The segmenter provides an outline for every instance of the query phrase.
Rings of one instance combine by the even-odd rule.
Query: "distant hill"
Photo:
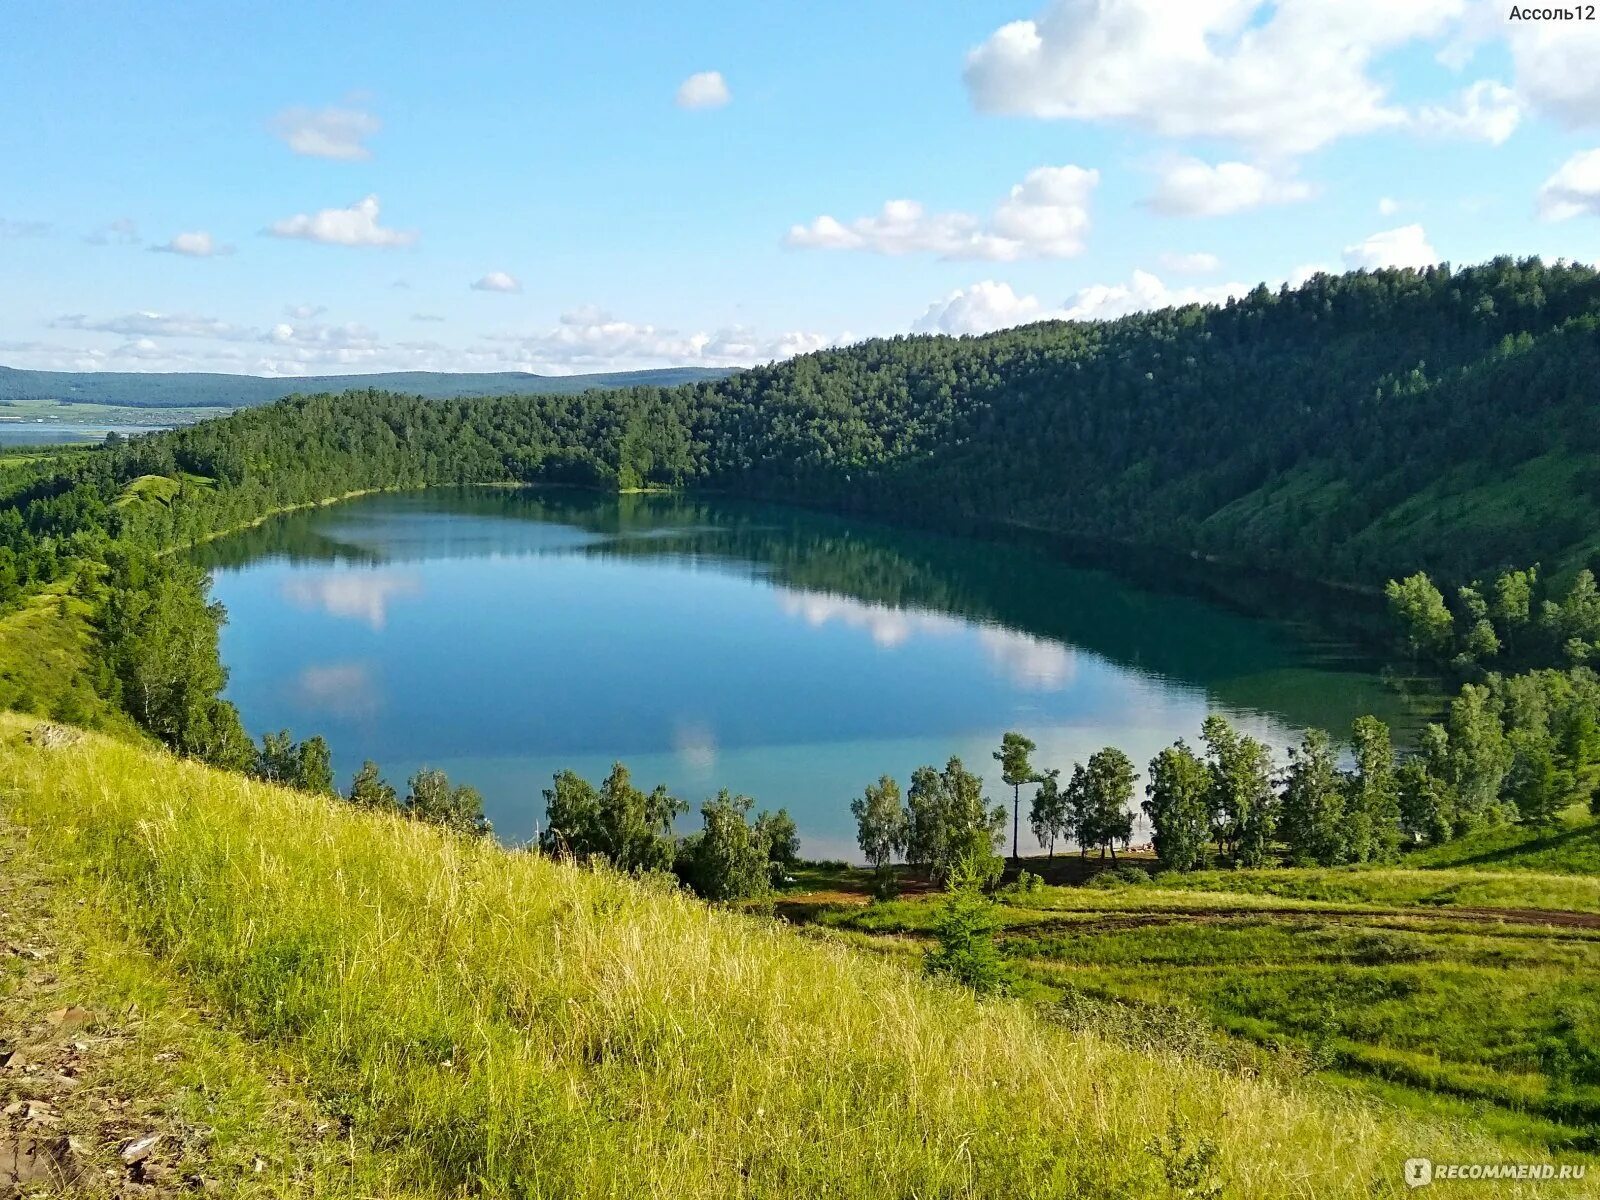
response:
[[[202,407],[236,408],[263,404],[297,393],[311,394],[370,388],[440,399],[525,394],[572,394],[595,388],[674,385],[720,379],[732,374],[732,370],[689,367],[558,376],[518,372],[472,373],[408,372],[275,378],[215,373],[63,372],[23,370],[0,366],[0,400],[51,400],[151,408]]]

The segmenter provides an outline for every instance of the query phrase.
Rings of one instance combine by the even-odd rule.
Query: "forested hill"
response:
[[[217,373],[73,372],[32,371],[0,366],[0,400],[51,400],[147,408],[198,407],[229,408],[263,404],[291,395],[374,387],[434,398],[540,393],[553,394],[644,385],[667,386],[727,377],[729,370],[685,367],[562,376],[547,376],[523,372],[468,373],[419,371],[279,378]]]
[[[1538,559],[1552,575],[1584,565],[1600,546],[1600,275],[1586,267],[1499,260],[1481,267],[1319,276],[1296,290],[1258,290],[1226,307],[1167,310],[1104,323],[1045,323],[976,338],[918,337],[872,341],[688,386],[438,402],[372,392],[294,399],[88,455],[56,479],[36,478],[18,498],[26,512],[10,543],[26,553],[47,529],[99,524],[157,542],[195,537],[279,506],[363,488],[499,480],[708,487],[938,524],[989,520],[1129,542],[1367,585],[1419,569],[1456,581]],[[126,504],[125,488],[151,474],[182,481],[169,503]]]

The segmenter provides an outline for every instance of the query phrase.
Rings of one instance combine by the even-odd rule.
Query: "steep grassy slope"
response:
[[[1401,1195],[1400,1162],[1421,1153],[1448,1160],[1500,1159],[1508,1148],[1455,1128],[1412,1120],[1291,1079],[1234,1074],[1156,1044],[1141,1050],[1056,1027],[1022,1004],[981,1002],[855,952],[748,916],[710,910],[677,893],[449,837],[428,827],[361,813],[91,735],[60,745],[29,745],[24,718],[0,716],[0,803],[59,869],[74,870],[118,921],[229,1024],[297,1062],[321,1104],[347,1119],[353,1144],[408,1156],[416,1188],[510,1196],[1175,1196],[1186,1173],[1241,1200]],[[1479,1194],[1525,1194],[1504,1183]]]

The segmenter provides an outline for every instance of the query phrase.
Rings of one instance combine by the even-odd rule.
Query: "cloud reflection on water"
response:
[[[360,620],[376,631],[381,631],[387,623],[389,607],[394,600],[422,595],[421,577],[413,572],[371,571],[367,572],[341,571],[288,576],[282,583],[281,592],[284,599],[299,609],[321,610],[333,616]]]
[[[368,662],[344,662],[307,665],[297,674],[291,690],[297,701],[306,709],[322,711],[346,718],[357,719],[372,717],[382,706],[381,691],[374,677],[372,664]]]
[[[866,632],[877,647],[895,650],[919,636],[949,637],[974,636],[993,670],[1018,689],[1035,692],[1062,691],[1071,684],[1076,674],[1076,649],[1070,645],[993,625],[975,629],[967,620],[945,614],[904,609],[864,602],[834,594],[779,591],[777,595],[782,611],[814,628],[833,623]]]

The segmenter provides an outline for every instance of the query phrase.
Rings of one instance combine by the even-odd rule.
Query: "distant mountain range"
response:
[[[61,372],[16,369],[0,366],[0,400],[50,400],[150,408],[209,407],[233,408],[263,404],[295,393],[308,394],[370,388],[435,398],[451,398],[529,394],[571,394],[594,388],[673,385],[724,378],[734,372],[728,369],[684,367],[561,376],[516,372],[476,373],[404,372],[276,378],[214,373]]]

